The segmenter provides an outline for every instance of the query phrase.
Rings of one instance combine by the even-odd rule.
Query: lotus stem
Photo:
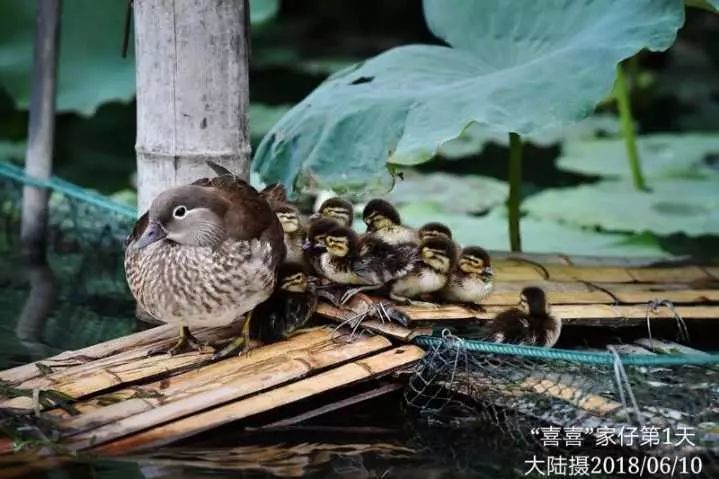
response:
[[[512,252],[521,252],[520,217],[521,186],[522,164],[522,142],[519,134],[511,132],[509,135],[510,151],[509,164],[509,183],[510,187],[508,203],[510,248]]]
[[[635,188],[639,190],[648,190],[643,174],[636,143],[636,136],[629,98],[629,91],[623,67],[619,63],[617,70],[614,92],[620,117],[621,128],[624,139],[630,168]]]

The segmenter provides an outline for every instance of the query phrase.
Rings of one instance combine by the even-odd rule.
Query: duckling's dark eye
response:
[[[175,207],[173,211],[173,216],[176,218],[180,219],[184,217],[186,215],[187,211],[186,207],[182,205]]]

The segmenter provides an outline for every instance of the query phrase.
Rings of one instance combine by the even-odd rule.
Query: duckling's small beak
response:
[[[491,266],[488,266],[483,268],[482,273],[483,274],[487,276],[493,276],[493,270]]]
[[[166,237],[167,233],[159,222],[153,221],[148,224],[145,230],[142,235],[132,246],[132,248],[137,249],[141,249],[155,242],[163,239]]]

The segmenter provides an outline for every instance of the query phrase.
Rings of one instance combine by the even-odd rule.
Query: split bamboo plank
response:
[[[637,282],[653,282],[657,283],[666,282],[685,282],[690,283],[694,281],[709,280],[713,278],[704,270],[698,266],[686,266],[682,267],[652,268],[633,268],[626,270]]]
[[[85,449],[94,445],[104,443],[142,430],[197,413],[195,417],[202,416],[201,411],[297,379],[314,371],[351,360],[389,347],[390,343],[386,338],[379,336],[359,338],[354,342],[341,344],[335,343],[320,351],[289,361],[281,361],[269,368],[264,368],[245,374],[239,374],[230,381],[213,388],[205,389],[159,406],[74,436],[65,445],[75,450]],[[113,413],[127,405],[123,402],[114,405]],[[134,410],[140,406],[134,401],[130,407]]]
[[[717,280],[719,280],[719,266],[705,266],[704,269],[710,276]]]
[[[673,354],[696,355],[707,355],[708,353],[680,344],[667,340],[652,338],[642,338],[635,341],[635,343],[651,352],[654,351],[663,354]]]
[[[53,369],[75,367],[93,361],[120,353],[129,349],[146,348],[159,342],[174,337],[177,333],[177,326],[166,325],[125,336],[77,350],[63,352],[55,356],[39,361]],[[15,384],[21,383],[42,376],[40,369],[33,363],[30,363],[5,370],[0,372],[0,379]]]
[[[305,350],[324,344],[331,340],[329,327],[299,334],[290,339],[254,349],[249,353],[231,358],[196,369],[192,370],[180,375],[160,379],[156,381],[135,386],[85,400],[74,405],[82,414],[77,417],[78,425],[73,425],[73,429],[80,429],[79,423],[90,419],[83,419],[89,412],[108,407],[107,403],[115,403],[132,399],[155,399],[160,403],[169,401],[179,392],[185,391],[189,388],[201,387],[225,378],[229,378],[262,362],[266,362],[276,357],[280,360],[288,360]],[[61,417],[68,417],[67,413],[58,408],[49,413]],[[154,400],[149,403],[154,404]]]
[[[562,281],[567,282],[580,281],[625,283],[636,281],[626,268],[611,266],[579,267],[571,266],[547,265],[548,279],[554,281]]]
[[[403,346],[326,371],[310,378],[291,383],[273,390],[231,403],[163,425],[146,430],[93,448],[94,452],[111,455],[123,454],[128,452],[142,450],[167,444],[228,423],[277,408],[339,387],[345,386],[407,366],[421,359],[424,354],[423,350],[415,346]]]

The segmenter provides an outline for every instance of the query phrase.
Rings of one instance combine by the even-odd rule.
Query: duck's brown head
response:
[[[282,226],[284,233],[289,234],[293,234],[300,230],[300,215],[297,208],[288,204],[275,207],[274,211]]]
[[[370,231],[376,231],[396,225],[401,225],[401,218],[398,212],[393,205],[386,201],[381,199],[373,199],[366,204],[363,213],[363,220]]]
[[[298,293],[304,293],[308,290],[309,284],[309,277],[303,266],[301,264],[291,263],[286,263],[281,265],[278,272],[278,277],[277,288],[283,291]]]
[[[452,233],[449,227],[442,223],[438,222],[431,222],[424,225],[418,230],[418,234],[420,241],[424,241],[426,239],[434,237],[444,237],[448,239],[452,239]]]
[[[354,211],[353,206],[350,202],[338,197],[334,197],[328,199],[323,202],[318,210],[319,217],[333,219],[343,226],[352,226]]]
[[[525,287],[520,294],[520,308],[530,315],[546,315],[550,313],[551,306],[547,299],[545,292],[540,287]]]
[[[478,246],[468,246],[462,250],[458,264],[458,268],[463,272],[467,274],[477,274],[486,279],[493,277],[493,273],[490,256],[486,250]]]
[[[347,256],[356,249],[358,241],[358,237],[352,228],[340,226],[329,231],[324,239],[327,250],[331,255],[342,258]]]
[[[224,218],[230,205],[228,201],[213,189],[194,185],[188,185],[168,189],[156,197],[150,206],[147,226],[138,240],[133,244],[134,248],[139,249],[161,240],[168,240],[184,246],[215,247],[226,238],[225,222]]]
[[[439,237],[425,239],[420,245],[420,254],[422,261],[436,271],[442,273],[447,273],[451,270],[455,263],[456,254],[456,248],[454,243],[450,239]]]

